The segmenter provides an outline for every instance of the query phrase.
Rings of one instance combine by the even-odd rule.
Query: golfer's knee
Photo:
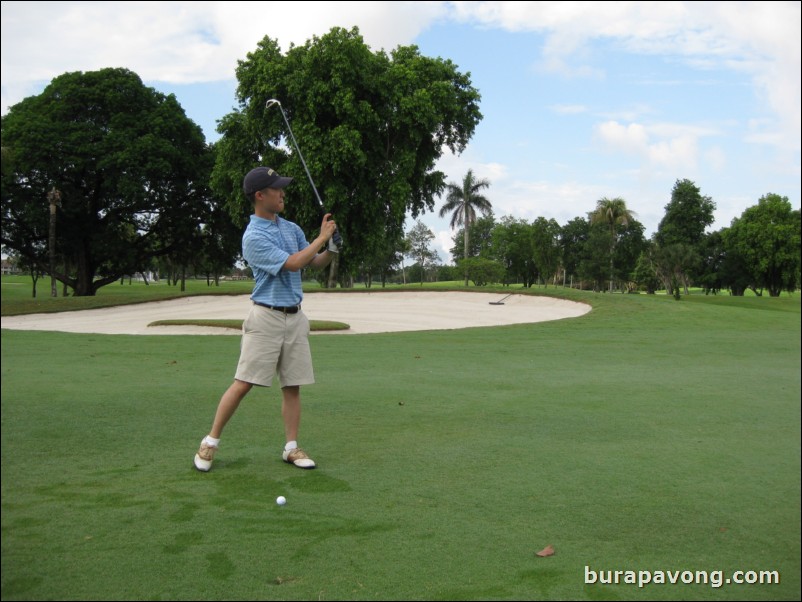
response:
[[[242,397],[249,392],[254,384],[243,381],[235,379],[232,385],[232,389],[236,390]]]

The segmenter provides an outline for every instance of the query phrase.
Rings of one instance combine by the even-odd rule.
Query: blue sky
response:
[[[285,50],[335,26],[358,27],[373,50],[416,43],[423,54],[452,60],[480,92],[483,119],[462,156],[445,155],[438,164],[450,181],[459,182],[468,168],[492,183],[486,192],[497,218],[507,215],[532,221],[539,215],[563,223],[592,211],[600,197],[622,197],[644,225],[648,236],[656,230],[677,179],[690,179],[716,203],[714,230],[724,227],[767,192],[787,196],[794,208],[800,208],[800,21],[800,2],[369,2],[3,2],[2,7],[2,111],[44,87],[54,77],[65,72],[124,66],[138,73],[149,86],[176,95],[189,117],[203,128],[208,140],[216,140],[215,122],[235,106],[234,68],[264,35],[277,39]],[[452,243],[447,221],[433,212],[421,219],[437,236],[436,246],[445,262]]]

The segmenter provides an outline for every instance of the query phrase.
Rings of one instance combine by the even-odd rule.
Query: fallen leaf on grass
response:
[[[536,553],[536,556],[541,557],[546,557],[551,556],[555,554],[555,551],[552,545],[549,545],[542,550]]]

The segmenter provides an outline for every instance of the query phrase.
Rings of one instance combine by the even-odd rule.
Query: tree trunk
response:
[[[94,278],[94,271],[91,266],[85,250],[79,253],[76,278],[76,284],[74,288],[74,296],[93,296],[94,292],[92,286],[92,282]]]
[[[469,247],[469,236],[468,232],[469,228],[468,220],[465,220],[464,229],[464,258],[467,262],[468,257]],[[465,287],[468,287],[468,269],[466,263],[465,274],[464,272],[465,280]]]
[[[335,254],[333,259],[329,266],[329,272],[327,282],[327,288],[336,288],[337,278],[337,270],[339,262],[339,254]]]
[[[61,194],[54,186],[47,195],[49,202],[50,217],[49,222],[49,267],[51,279],[51,297],[57,297],[57,288],[55,272],[56,258],[56,224],[57,206],[59,205]]]

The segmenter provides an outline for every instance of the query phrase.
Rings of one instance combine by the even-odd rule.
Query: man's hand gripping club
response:
[[[336,227],[336,225],[333,219],[330,219],[332,214],[328,213],[322,217],[321,231],[321,235],[327,237],[327,250],[332,253],[339,253],[340,247],[342,243],[342,239]]]
[[[332,253],[339,253],[339,247],[342,241],[333,219],[331,219],[331,214],[327,213],[323,217],[321,225],[321,235],[327,239],[327,250]]]

